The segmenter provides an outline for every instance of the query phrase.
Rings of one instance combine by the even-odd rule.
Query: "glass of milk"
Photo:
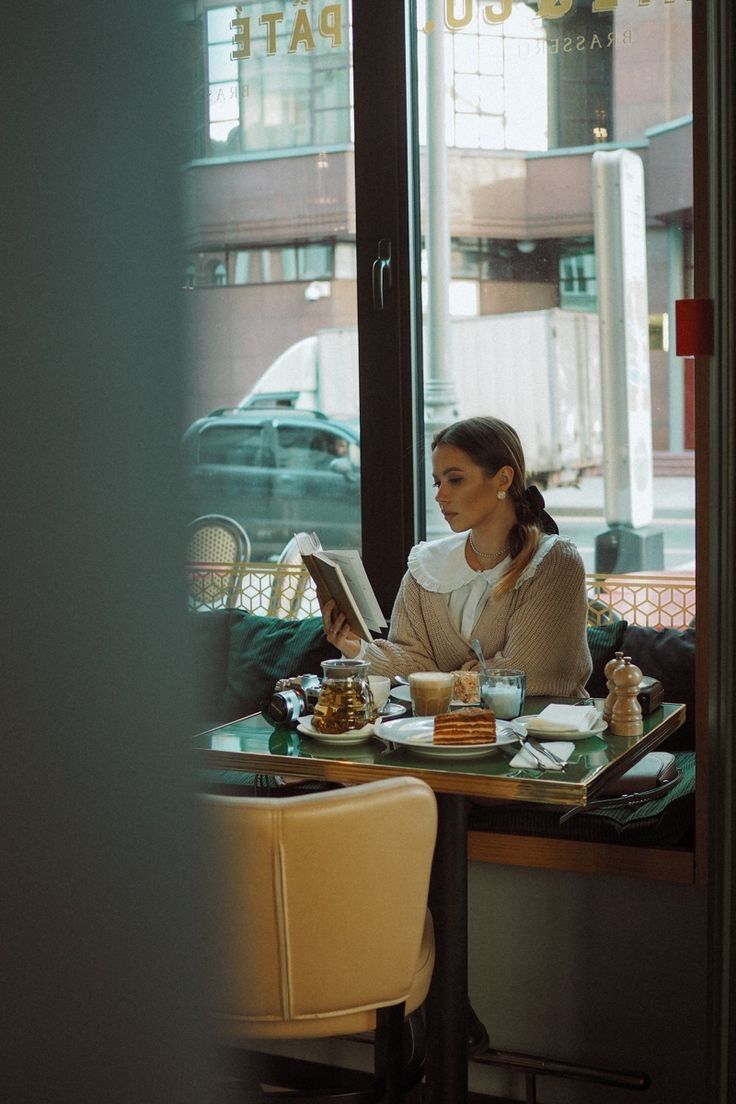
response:
[[[493,711],[496,717],[502,719],[514,719],[523,713],[525,694],[526,673],[518,669],[491,669],[486,675],[480,674],[480,694],[482,706]]]

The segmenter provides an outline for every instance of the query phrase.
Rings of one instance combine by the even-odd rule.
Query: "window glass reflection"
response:
[[[350,2],[331,4],[321,0],[282,4],[259,0],[227,5],[209,0],[190,0],[180,7],[192,109],[190,160],[183,168],[187,255],[182,266],[190,368],[190,407],[184,439],[191,516],[220,513],[237,521],[248,533],[253,561],[276,561],[288,551],[295,530],[316,530],[327,547],[361,547],[355,236],[355,198],[353,193]]]
[[[516,0],[491,5],[421,0],[417,9],[418,99],[420,125],[426,437],[455,418],[484,413],[499,416],[518,428],[526,448],[531,478],[543,488],[563,532],[577,542],[589,571],[694,571],[694,485],[691,365],[676,356],[669,337],[675,299],[692,294],[692,164],[691,7],[687,0],[646,3],[624,0],[603,10],[593,4],[544,5]],[[428,487],[427,534],[432,538],[447,532]],[[617,267],[624,273],[615,307],[609,293]],[[610,334],[618,316],[623,319],[619,349]],[[614,546],[619,539],[634,551],[621,556]]]

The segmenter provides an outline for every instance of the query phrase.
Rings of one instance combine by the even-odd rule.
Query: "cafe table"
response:
[[[236,772],[290,775],[354,784],[407,775],[422,779],[434,790],[438,806],[438,829],[429,900],[435,928],[436,946],[435,970],[427,1004],[426,1104],[466,1104],[468,1091],[467,1020],[468,985],[467,896],[467,825],[471,799],[481,798],[568,808],[588,805],[605,786],[678,729],[685,721],[685,706],[666,703],[644,719],[642,736],[616,737],[609,731],[575,741],[574,750],[563,770],[515,769],[509,763],[519,745],[501,745],[487,756],[470,758],[426,757],[374,737],[359,745],[340,747],[318,741],[290,726],[277,725],[262,714],[250,715],[193,737],[193,744],[198,766]],[[527,698],[525,713],[538,713],[551,699]]]

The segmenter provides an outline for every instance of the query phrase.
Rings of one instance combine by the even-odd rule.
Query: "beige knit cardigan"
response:
[[[491,666],[520,668],[527,673],[526,694],[566,697],[582,696],[592,668],[586,633],[587,607],[584,565],[573,543],[559,538],[537,566],[508,592],[497,598],[491,594],[473,630]],[[475,669],[479,668],[468,643],[452,624],[448,607],[448,595],[427,590],[407,571],[403,579],[392,611],[388,640],[376,640],[366,646],[362,657],[370,663],[371,674],[407,675],[415,671]]]

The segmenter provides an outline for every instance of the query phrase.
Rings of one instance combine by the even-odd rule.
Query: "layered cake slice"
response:
[[[455,710],[450,713],[437,715],[434,719],[433,743],[437,745],[456,745],[491,743],[496,742],[496,719],[493,711],[477,708]]]

